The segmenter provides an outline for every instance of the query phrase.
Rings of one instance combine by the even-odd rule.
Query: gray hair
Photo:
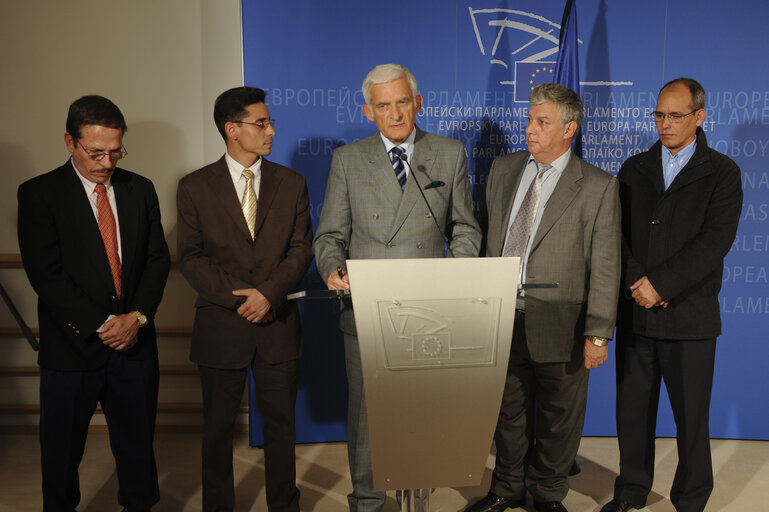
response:
[[[417,94],[417,82],[414,76],[406,67],[396,64],[382,64],[373,68],[367,75],[364,80],[361,88],[366,104],[370,104],[370,100],[371,96],[370,91],[372,85],[380,84],[390,82],[398,79],[403,76],[407,78],[412,94],[415,98]]]
[[[672,80],[666,84],[660,89],[660,93],[669,86],[680,83],[686,86],[690,91],[692,98],[691,109],[696,110],[705,109],[706,93],[702,85],[695,80],[690,78],[683,77]]]
[[[583,105],[580,98],[576,92],[560,84],[554,83],[542,83],[533,89],[529,99],[531,105],[537,105],[545,103],[553,103],[557,106],[563,125],[573,121],[577,124],[577,132],[579,132],[583,115]]]

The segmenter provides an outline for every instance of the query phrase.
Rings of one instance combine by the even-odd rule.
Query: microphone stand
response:
[[[413,177],[414,181],[417,186],[419,191],[438,230],[442,236],[447,249],[452,258],[456,258],[452,250],[448,239],[438,223],[435,215],[428,201],[412,167],[408,161],[408,156],[404,152],[399,158],[408,165],[411,177]],[[443,183],[441,182],[432,181],[429,185],[439,186],[438,183]]]

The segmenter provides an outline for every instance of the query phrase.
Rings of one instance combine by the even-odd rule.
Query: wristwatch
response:
[[[138,311],[129,312],[134,315],[139,323],[139,327],[143,327],[147,325],[148,321],[147,317],[145,315]]]
[[[601,347],[608,345],[609,339],[603,337],[593,336],[587,336],[587,340],[596,346]]]

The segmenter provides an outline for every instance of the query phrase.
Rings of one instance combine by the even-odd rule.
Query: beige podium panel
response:
[[[379,490],[466,486],[480,485],[496,424],[504,385],[513,327],[516,290],[518,281],[518,258],[351,260],[347,262],[361,356],[369,424],[375,488]]]

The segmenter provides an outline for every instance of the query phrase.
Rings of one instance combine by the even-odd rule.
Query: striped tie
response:
[[[553,167],[551,165],[536,163],[538,171],[536,176],[525,195],[514,220],[510,227],[502,255],[505,257],[523,257],[525,253],[540,200],[544,172]],[[523,261],[520,268],[523,268]]]
[[[407,175],[406,168],[404,163],[401,159],[401,155],[406,151],[402,148],[397,146],[391,149],[390,152],[392,154],[391,158],[391,162],[396,176],[402,190],[405,189],[405,185],[407,180]]]
[[[121,263],[118,250],[116,223],[107,195],[106,187],[102,184],[96,184],[95,189],[97,196],[97,201],[98,225],[107,255],[111,271],[117,297],[121,297]]]
[[[254,173],[249,169],[245,169],[242,171],[242,175],[246,180],[246,187],[242,198],[241,205],[245,219],[246,220],[251,237],[253,240],[255,233],[255,228],[256,214],[258,202],[256,196],[253,185]]]

